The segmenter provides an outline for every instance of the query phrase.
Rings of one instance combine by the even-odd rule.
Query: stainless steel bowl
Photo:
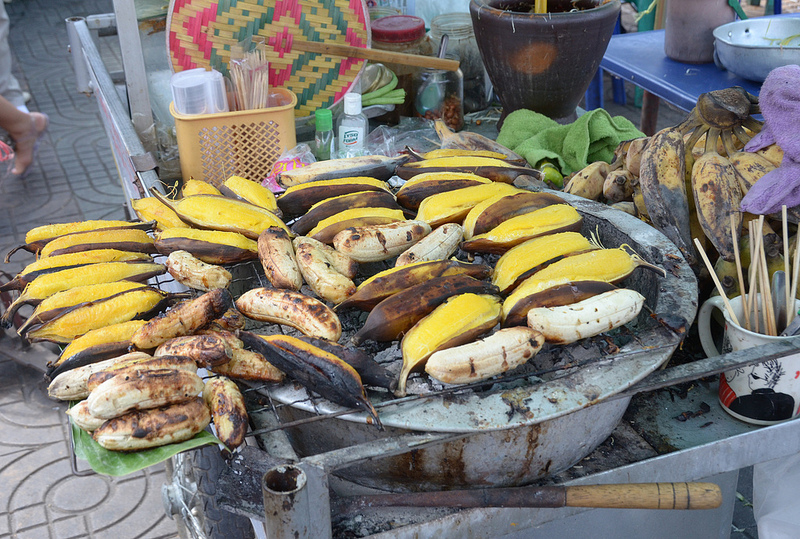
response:
[[[762,82],[771,70],[785,65],[800,64],[800,18],[796,17],[776,16],[778,17],[764,17],[738,21],[722,25],[716,28],[713,33],[715,40],[715,64],[745,79]]]

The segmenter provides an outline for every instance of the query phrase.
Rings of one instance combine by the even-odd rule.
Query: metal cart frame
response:
[[[671,537],[681,528],[691,531],[692,536],[729,538],[738,469],[795,453],[800,446],[800,423],[795,421],[759,428],[742,425],[718,410],[712,409],[707,418],[722,427],[703,431],[687,421],[658,433],[671,449],[662,454],[633,459],[622,466],[601,455],[592,456],[593,464],[557,478],[565,484],[581,484],[712,480],[720,485],[726,500],[718,510],[701,512],[640,510],[636,511],[571,509],[519,509],[483,508],[448,513],[417,510],[414,524],[372,537],[523,537],[530,538],[564,536],[581,537],[590,529],[592,538],[625,536],[625,529],[639,537]],[[116,14],[66,20],[79,91],[95,95],[128,201],[145,195],[150,188],[163,189],[150,151],[154,143],[145,78],[132,2],[114,1]],[[270,449],[266,460],[262,451],[247,447],[232,461],[231,474],[253,473],[259,480],[267,468],[294,460],[306,481],[300,497],[291,491],[293,509],[274,516],[266,515],[256,499],[245,500],[230,489],[221,488],[218,496],[221,506],[266,523],[273,536],[289,529],[306,533],[300,537],[330,537],[330,488],[346,488],[332,473],[357,461],[446,441],[442,435],[411,436],[298,460],[278,431],[261,441]],[[650,389],[720,373],[738,363],[755,363],[767,357],[782,357],[798,353],[800,340],[732,354],[658,372],[642,382]],[[92,29],[114,25],[115,19],[123,53],[130,108],[124,105],[93,41]],[[705,399],[715,401],[715,387],[700,387],[687,401],[673,403],[669,392],[647,393],[652,410],[661,410],[663,417],[671,417]],[[639,436],[623,421],[613,436]],[[386,511],[386,519],[397,517],[399,512]],[[257,535],[265,533],[256,525]]]

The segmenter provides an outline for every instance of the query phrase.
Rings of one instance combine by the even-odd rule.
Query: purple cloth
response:
[[[781,165],[758,180],[744,197],[741,203],[741,211],[762,215],[780,212],[782,204],[790,208],[800,205],[800,65],[789,65],[773,69],[765,79],[759,97],[759,102],[764,121],[764,127],[745,147],[745,151],[755,151],[776,143],[784,150],[784,156]]]

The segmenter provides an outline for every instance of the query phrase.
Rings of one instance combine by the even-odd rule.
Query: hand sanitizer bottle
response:
[[[337,123],[338,143],[338,157],[343,158],[364,155],[364,151],[365,141],[368,130],[368,121],[366,117],[362,112],[361,95],[356,93],[347,93],[344,98],[344,114],[340,116]]]

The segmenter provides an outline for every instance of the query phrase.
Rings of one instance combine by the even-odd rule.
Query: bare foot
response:
[[[26,172],[34,160],[36,147],[40,138],[47,128],[49,122],[48,118],[45,114],[37,112],[30,112],[30,124],[27,131],[19,134],[11,133],[12,138],[15,144],[15,165],[11,172],[16,175],[23,176]]]

